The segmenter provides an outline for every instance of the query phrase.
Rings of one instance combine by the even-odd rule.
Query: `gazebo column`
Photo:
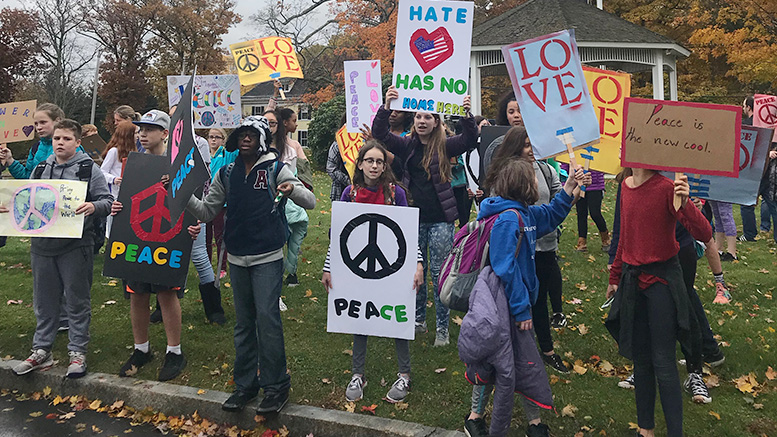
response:
[[[672,57],[670,59],[670,69],[669,73],[670,89],[670,100],[674,101],[678,101],[678,84],[677,77],[676,58]]]
[[[482,95],[481,90],[481,72],[477,62],[478,52],[472,51],[470,57],[470,68],[469,93],[471,97],[471,113],[474,115],[481,115],[481,99]]]
[[[663,52],[660,48],[654,51],[654,65],[652,69],[653,98],[659,100],[663,100],[664,98],[663,56]]]

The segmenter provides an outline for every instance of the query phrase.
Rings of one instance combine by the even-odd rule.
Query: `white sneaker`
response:
[[[440,347],[449,345],[450,341],[449,340],[449,335],[448,331],[445,331],[437,330],[436,335],[435,341],[434,342],[433,347]]]
[[[700,403],[707,404],[712,402],[712,398],[701,374],[693,373],[689,373],[688,377],[684,383],[684,389],[692,395],[692,400],[696,403]]]
[[[286,305],[283,301],[282,298],[279,298],[279,308],[281,312],[285,312],[288,309]]]
[[[406,397],[408,393],[410,386],[410,379],[407,377],[401,375],[403,374],[398,374],[398,379],[394,383],[388,392],[386,396],[386,400],[391,403],[395,403],[403,401]]]
[[[634,389],[635,387],[635,382],[634,375],[632,372],[627,378],[623,380],[618,382],[618,387],[619,387],[627,389]]]
[[[51,352],[48,352],[42,349],[33,350],[31,355],[26,360],[15,366],[12,370],[17,375],[23,375],[35,370],[41,369],[42,370],[52,367],[54,363]]]
[[[363,378],[363,376],[358,374],[354,374],[351,379],[346,389],[345,395],[346,401],[351,402],[356,402],[362,399],[363,395],[363,390],[367,383]]]
[[[66,377],[73,379],[80,378],[86,375],[87,371],[86,358],[85,354],[80,352],[70,351],[69,354],[70,358],[70,362],[67,370]]]

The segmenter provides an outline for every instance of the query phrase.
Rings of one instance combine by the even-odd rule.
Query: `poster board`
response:
[[[486,150],[493,141],[499,137],[507,134],[511,127],[512,126],[483,126],[481,129],[481,141],[478,148],[480,173],[485,178],[488,169],[484,167],[485,163]]]
[[[341,157],[351,180],[353,180],[356,162],[358,157],[358,153],[364,143],[361,132],[357,133],[348,133],[345,125],[336,132],[336,140]]]
[[[370,127],[377,111],[383,104],[383,97],[380,60],[344,61],[346,110],[346,128],[348,133],[359,133],[362,124],[366,124]]]
[[[102,159],[102,153],[104,152],[107,145],[105,141],[97,134],[88,136],[82,137],[81,141],[81,145],[86,153],[94,160]]]
[[[113,277],[174,287],[184,285],[188,271],[193,241],[185,228],[198,222],[189,212],[171,217],[167,201],[167,193],[160,181],[161,176],[169,171],[169,163],[165,157],[131,152],[128,158],[118,200],[124,207],[114,218],[108,243],[105,250],[104,276]]]
[[[777,142],[777,96],[758,94],[754,94],[753,125],[757,127],[770,128],[774,130],[774,136],[771,142]]]
[[[631,75],[627,73],[604,70],[583,66],[583,71],[599,125],[600,142],[596,145],[590,145],[584,148],[577,149],[575,153],[577,162],[582,165],[588,160],[588,168],[610,174],[617,174],[623,169],[620,165],[620,151],[622,140],[623,114],[623,105],[626,97],[630,97],[631,83]],[[555,158],[558,162],[569,163],[568,154],[562,153]]]
[[[75,213],[76,209],[85,202],[88,182],[83,181],[35,179],[37,180],[0,180],[0,204],[8,207],[9,213],[0,213],[0,236],[44,237],[51,238],[72,238],[77,239],[82,237],[85,215]]]
[[[37,100],[29,100],[27,101],[13,102],[0,104],[0,143],[9,143],[29,140],[33,139],[35,133],[33,117],[37,104]]]
[[[467,1],[427,0],[400,0],[398,10],[393,77],[392,82],[399,94],[399,98],[391,101],[391,110],[419,111],[462,116],[467,116],[461,105],[468,92],[470,54],[474,13],[474,3]]]
[[[192,99],[192,109],[194,117],[194,129],[221,128],[235,128],[239,126],[242,118],[240,83],[237,75],[199,75],[195,77]],[[179,104],[190,76],[167,76],[168,103],[170,107]]]
[[[564,30],[558,32],[502,47],[502,51],[518,104],[537,159],[544,159],[566,151],[568,142],[573,148],[599,142],[599,127],[583,72],[573,30]]]
[[[415,302],[416,293],[412,286],[417,263],[418,223],[418,208],[343,202],[333,202],[331,229],[331,271],[333,286],[328,295],[327,316],[327,332],[369,335],[414,340]]]
[[[625,99],[624,112],[623,139],[621,161],[623,167],[647,168],[665,171],[733,177],[737,177],[739,170],[739,161],[741,121],[741,108],[736,106],[633,98],[629,97]]]
[[[272,36],[234,44],[230,45],[230,50],[233,56],[238,73],[240,83],[245,86],[270,81],[284,77],[303,78],[303,73],[293,46],[290,39]]]

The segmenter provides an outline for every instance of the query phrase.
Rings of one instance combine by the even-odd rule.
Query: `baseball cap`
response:
[[[136,125],[153,125],[159,127],[166,130],[169,129],[170,122],[170,118],[167,114],[162,111],[154,109],[149,111],[143,115],[139,121],[132,121]]]

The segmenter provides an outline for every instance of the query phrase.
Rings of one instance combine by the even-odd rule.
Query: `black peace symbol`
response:
[[[237,61],[237,66],[241,71],[248,72],[252,72],[258,69],[260,62],[259,58],[255,55],[251,53],[247,53],[240,56]]]
[[[340,248],[343,260],[351,272],[364,279],[379,279],[387,277],[396,272],[404,265],[407,255],[407,245],[402,231],[398,224],[389,218],[380,214],[368,213],[356,217],[347,223],[340,235]],[[378,245],[378,225],[382,225],[389,229],[396,237],[398,249],[396,259],[390,263]],[[347,243],[352,232],[358,227],[366,223],[369,225],[368,238],[368,243],[355,257],[351,256]],[[364,270],[360,266],[366,260],[367,264]]]

